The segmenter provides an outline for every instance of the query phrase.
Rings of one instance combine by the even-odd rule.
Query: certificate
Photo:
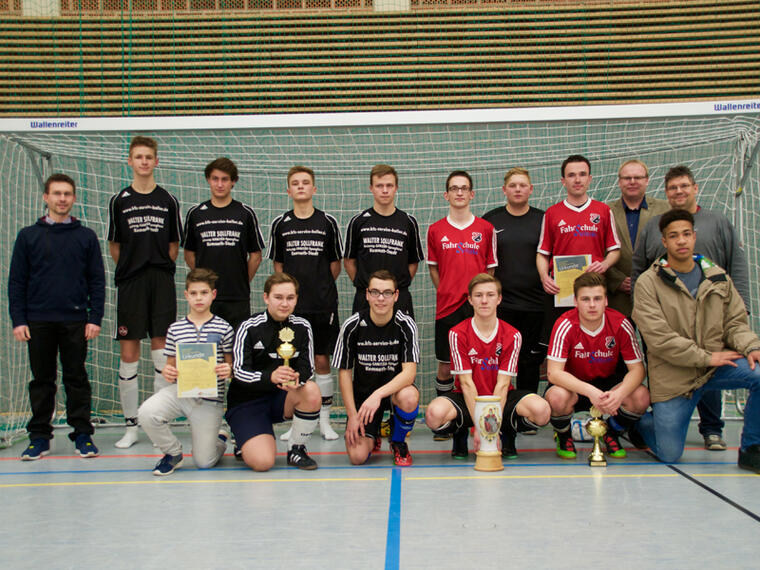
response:
[[[215,371],[216,363],[216,343],[178,343],[177,348],[177,367],[178,371],[177,386],[178,397],[183,398],[195,397],[214,398],[218,397],[217,378]]]
[[[588,253],[584,255],[576,255],[554,256],[553,259],[554,279],[560,290],[555,296],[554,303],[555,307],[570,307],[574,306],[574,298],[573,285],[574,281],[591,263],[591,257]]]

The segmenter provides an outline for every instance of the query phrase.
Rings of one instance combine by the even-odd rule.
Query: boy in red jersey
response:
[[[584,273],[575,280],[574,289],[576,308],[566,312],[556,322],[552,332],[547,359],[547,372],[549,384],[545,397],[551,406],[552,413],[551,422],[554,428],[558,456],[567,459],[576,458],[576,453],[569,427],[573,411],[588,410],[592,404],[603,414],[609,414],[609,429],[604,437],[609,455],[620,459],[627,454],[618,441],[619,434],[634,425],[649,406],[649,392],[642,384],[645,374],[642,354],[632,325],[621,313],[607,307],[606,284],[604,277],[598,273]],[[621,359],[627,365],[625,370],[620,364]]]
[[[468,284],[475,275],[486,272],[493,274],[494,269],[498,264],[496,260],[496,241],[493,225],[473,215],[470,209],[470,203],[474,196],[472,180],[466,171],[454,171],[448,176],[444,196],[449,204],[449,215],[430,226],[427,236],[429,270],[436,292],[435,352],[438,363],[436,386],[438,395],[448,392],[453,388],[453,380],[450,369],[450,350],[448,338],[449,330],[463,320],[473,315],[472,307],[468,302]]]
[[[481,273],[472,278],[468,285],[468,303],[474,308],[474,317],[463,320],[449,331],[452,371],[456,378],[454,390],[436,398],[429,404],[426,414],[426,424],[437,434],[455,433],[452,457],[465,460],[468,455],[467,443],[468,429],[473,426],[475,399],[477,395],[497,395],[501,397],[503,410],[502,429],[502,456],[512,458],[517,456],[514,446],[514,434],[518,431],[534,430],[550,421],[550,405],[537,394],[512,388],[512,379],[517,375],[517,364],[521,343],[520,333],[512,326],[497,318],[497,308],[501,300],[501,286],[498,279],[486,273]],[[479,437],[477,429],[474,436],[474,448],[479,449]]]

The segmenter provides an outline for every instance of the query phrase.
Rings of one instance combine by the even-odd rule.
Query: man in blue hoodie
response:
[[[74,431],[69,435],[81,457],[94,457],[100,453],[90,437],[94,430],[90,422],[91,388],[84,365],[87,353],[87,342],[98,336],[104,311],[105,277],[101,251],[96,234],[69,214],[76,200],[74,180],[64,174],[52,174],[46,182],[43,197],[49,212],[31,225],[19,231],[13,250],[8,283],[9,307],[15,340],[27,343],[33,379],[29,386],[32,417],[27,427],[30,443],[21,456],[21,460],[36,460],[49,453],[53,428],[51,422],[55,409],[57,358],[60,354],[63,384],[66,392],[67,421]]]

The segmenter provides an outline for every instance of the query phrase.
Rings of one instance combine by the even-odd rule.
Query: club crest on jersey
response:
[[[590,213],[590,217],[589,218],[591,223],[596,224],[600,223],[601,218],[599,213]]]
[[[478,232],[472,232],[472,240],[476,243],[480,243],[482,240],[482,233]]]
[[[501,343],[497,343],[495,351],[495,355],[498,357],[499,355],[500,357],[502,352],[502,348],[503,348]]]
[[[616,342],[614,337],[613,336],[609,336],[605,338],[605,347],[609,349],[611,349],[615,347],[616,346]]]
[[[119,326],[118,329],[118,335],[124,337],[122,336],[126,336],[128,334],[128,330],[126,326]]]

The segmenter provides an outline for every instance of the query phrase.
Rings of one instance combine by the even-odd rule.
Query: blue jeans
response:
[[[744,427],[741,438],[741,450],[751,445],[760,444],[760,364],[756,364],[754,370],[750,369],[749,364],[745,357],[735,361],[736,367],[726,365],[718,367],[709,381],[693,393],[691,397],[676,397],[670,400],[652,404],[653,411],[644,414],[636,427],[653,453],[662,461],[667,463],[676,462],[682,455],[690,419],[697,404],[706,392],[729,389],[745,388],[749,390],[749,396],[746,404],[744,418]]]

